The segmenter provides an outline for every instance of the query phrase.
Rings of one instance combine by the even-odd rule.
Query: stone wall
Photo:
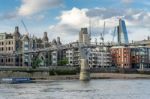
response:
[[[64,72],[64,75],[67,75],[67,72],[69,76],[73,71],[74,74],[78,72],[78,68],[76,67],[58,67],[52,68],[52,67],[50,68],[40,68],[36,69],[26,68],[5,68],[1,69],[0,67],[0,78],[11,77],[22,77],[37,78],[48,78],[52,75],[57,75],[62,74],[62,76]]]

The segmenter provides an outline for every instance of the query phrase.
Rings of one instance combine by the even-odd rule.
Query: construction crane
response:
[[[112,42],[114,42],[114,40],[116,33],[117,27],[115,27],[113,33],[113,37]]]
[[[100,39],[102,42],[103,43],[104,43],[104,39],[105,29],[105,22],[104,20],[103,30],[101,34],[100,32]]]
[[[106,25],[104,20],[104,23],[102,35],[104,38],[105,30],[105,25]]]
[[[89,38],[91,41],[91,19],[89,17]]]
[[[29,32],[23,20],[21,20],[21,24],[22,23],[27,34],[29,34]]]

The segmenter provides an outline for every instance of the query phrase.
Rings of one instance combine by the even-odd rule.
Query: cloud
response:
[[[62,0],[22,0],[22,4],[21,5],[18,9],[18,14],[21,16],[29,16],[40,12],[43,11],[56,7],[60,6],[64,3],[63,2]]]
[[[68,37],[67,41],[68,40],[73,40],[72,37],[73,35],[75,40],[77,39],[77,35],[81,27],[87,27],[88,25],[89,19],[86,15],[86,13],[87,9],[81,9],[81,10],[77,8],[72,8],[71,10],[67,11],[63,11],[59,17],[56,18],[59,20],[59,23],[55,24],[57,25],[52,25],[49,27],[50,31],[50,32],[55,33],[51,35],[51,38],[55,38],[57,36],[66,37],[64,38]]]
[[[19,18],[18,19],[23,17],[24,18],[30,19],[43,20],[41,19],[45,18],[45,12],[50,9],[57,7],[59,7],[63,5],[63,0],[21,0],[21,4],[19,8],[18,6],[15,11],[8,12],[2,13],[0,15],[0,19],[3,20],[11,19],[15,19]]]
[[[8,12],[10,13],[6,13],[0,14],[0,20],[10,19],[14,19],[18,16],[17,15],[15,12]]]
[[[50,25],[49,27],[49,31],[55,34],[49,35],[53,38],[57,36],[59,36],[65,39],[65,42],[76,41],[78,38],[78,34],[80,30],[81,27],[89,27],[89,18],[90,18],[92,22],[91,24],[92,28],[92,32],[93,38],[95,38],[99,39],[99,36],[102,31],[103,31],[103,25],[105,20],[106,24],[106,28],[105,39],[107,41],[111,41],[112,39],[112,34],[115,26],[118,25],[118,18],[123,18],[126,22],[127,28],[129,32],[129,39],[137,40],[136,36],[133,36],[134,35],[146,35],[147,37],[149,30],[147,29],[150,25],[150,12],[142,10],[128,9],[110,9],[102,8],[86,9],[88,8],[80,9],[75,7],[70,10],[64,11],[63,11],[60,16],[57,17],[58,21],[59,22],[54,25]],[[145,38],[142,38],[138,37],[139,41],[140,40]],[[130,38],[130,34],[132,37],[133,38]],[[137,33],[137,29],[138,27],[138,31]],[[140,36],[142,37],[144,36]],[[72,39],[73,38],[75,39]]]

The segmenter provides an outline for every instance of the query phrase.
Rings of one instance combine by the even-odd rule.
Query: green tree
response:
[[[42,61],[42,60],[38,58],[34,58],[36,59],[33,59],[32,64],[32,68],[35,69],[40,66],[40,65]]]
[[[60,66],[64,66],[68,64],[69,63],[67,58],[65,58],[63,59],[59,61],[58,62],[59,67]]]

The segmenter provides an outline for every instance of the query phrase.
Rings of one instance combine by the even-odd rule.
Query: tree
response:
[[[42,59],[37,58],[33,59],[32,64],[32,68],[35,69],[40,66],[40,65],[42,61],[40,60]]]
[[[69,63],[67,58],[65,58],[63,59],[59,61],[58,62],[59,67],[60,66],[64,66],[68,64]]]

